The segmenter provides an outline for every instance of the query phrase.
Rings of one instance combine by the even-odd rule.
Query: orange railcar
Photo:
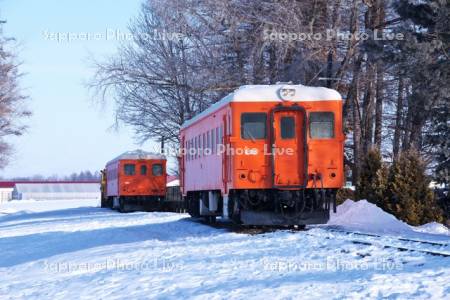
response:
[[[344,183],[343,151],[344,139],[342,124],[342,99],[336,91],[320,87],[308,87],[300,85],[262,85],[260,86],[244,86],[234,92],[184,124],[181,129],[182,155],[180,159],[180,187],[190,214],[196,217],[205,217],[211,220],[218,216],[231,219],[237,222],[250,225],[301,225],[327,222],[329,218],[330,203],[335,203],[336,192]]]
[[[108,162],[105,169],[102,173],[103,176],[102,181],[103,185],[102,206],[116,208],[122,211],[149,210],[161,210],[165,198],[167,174],[166,173],[166,158],[162,155],[137,150],[127,152]]]

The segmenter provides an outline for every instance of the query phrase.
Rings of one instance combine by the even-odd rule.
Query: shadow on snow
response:
[[[200,224],[196,224],[184,219],[144,225],[134,225],[69,232],[65,231],[55,231],[17,236],[0,238],[0,247],[2,254],[0,258],[0,267],[8,267],[53,256],[96,247],[154,240],[165,241],[172,241],[185,238],[217,235],[221,232]],[[141,217],[147,213],[120,214],[113,211],[97,208],[77,208],[52,211],[14,215],[4,217],[0,220],[0,227],[6,227],[28,225],[38,225],[44,223],[77,219],[82,221],[86,218],[92,218],[100,221],[108,219],[132,219],[139,215]],[[166,213],[154,213],[158,216],[171,216]],[[14,221],[17,223],[1,225],[1,224]],[[153,216],[149,213],[148,218]],[[26,221],[32,219],[34,221]]]

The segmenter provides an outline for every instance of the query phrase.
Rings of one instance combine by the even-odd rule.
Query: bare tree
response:
[[[437,104],[437,99],[444,99],[445,89],[431,76],[421,80],[422,74],[429,73],[435,67],[432,60],[448,57],[445,51],[440,51],[416,41],[413,30],[404,42],[373,39],[375,31],[396,32],[413,28],[398,12],[395,5],[406,1],[396,0],[317,0],[313,1],[271,0],[252,1],[248,0],[219,1],[211,0],[147,0],[142,7],[140,16],[134,20],[130,29],[135,39],[131,44],[123,45],[117,54],[108,60],[95,63],[97,73],[90,85],[104,100],[113,96],[117,107],[116,114],[117,120],[132,126],[140,140],[163,138],[174,144],[178,143],[178,134],[181,124],[239,86],[246,84],[273,84],[279,81],[288,81],[309,85],[324,85],[338,90],[345,97],[343,112],[346,132],[350,138],[346,145],[347,163],[353,170],[353,182],[357,183],[361,160],[368,149],[375,146],[388,158],[393,147],[395,156],[403,149],[412,145],[420,150],[423,134],[430,125],[432,108]],[[326,36],[326,31],[350,33],[351,38],[311,38],[316,32]],[[182,33],[181,37],[154,38],[155,33]],[[364,32],[371,37],[366,41],[355,37]],[[287,35],[297,34],[297,39],[281,39],[282,34]],[[427,87],[433,87],[433,97],[427,96]],[[446,72],[440,72],[440,82],[445,82]],[[439,13],[445,21],[446,14],[444,10]],[[310,38],[301,39],[298,34],[303,34]],[[392,135],[386,126],[393,126]],[[444,115],[439,122],[443,125]]]
[[[19,82],[22,75],[19,70],[19,64],[14,53],[15,50],[13,40],[5,37],[0,26],[0,168],[4,168],[7,164],[10,156],[13,152],[12,146],[8,141],[9,136],[19,136],[23,134],[26,128],[21,122],[23,118],[30,116],[31,113],[27,110],[25,106],[27,98],[23,93],[20,87]]]

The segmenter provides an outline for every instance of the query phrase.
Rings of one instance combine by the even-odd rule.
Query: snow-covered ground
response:
[[[290,299],[393,298],[446,299],[450,294],[450,258],[383,247],[386,243],[398,241],[398,236],[448,244],[450,240],[447,229],[435,223],[413,229],[366,202],[345,202],[327,226],[317,226],[302,232],[280,231],[255,235],[232,233],[193,222],[184,214],[139,212],[126,214],[99,208],[96,202],[79,200],[75,201],[52,201],[7,203],[0,206],[0,299],[169,299],[191,298],[206,299]],[[356,237],[364,243],[356,243],[341,233],[326,230],[330,228],[349,229],[364,232],[377,232],[383,238]],[[449,245],[432,249],[445,253],[450,252]]]

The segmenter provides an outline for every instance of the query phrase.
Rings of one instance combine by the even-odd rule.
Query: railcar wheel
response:
[[[305,230],[306,226],[307,225],[294,225],[293,224],[292,229],[296,231],[301,231]]]
[[[216,216],[207,216],[206,218],[205,216],[205,220],[208,224],[212,224],[216,223]]]
[[[188,195],[186,197],[188,212],[192,217],[196,218],[200,217],[200,213],[199,208],[200,204],[200,200],[196,198],[194,194],[188,193]]]
[[[232,222],[236,224],[241,224],[240,211],[239,203],[235,197],[230,196],[229,198],[228,209],[228,215]]]
[[[118,210],[120,213],[124,213],[126,212],[125,208],[125,204],[123,199],[121,198],[119,198],[119,206]]]

